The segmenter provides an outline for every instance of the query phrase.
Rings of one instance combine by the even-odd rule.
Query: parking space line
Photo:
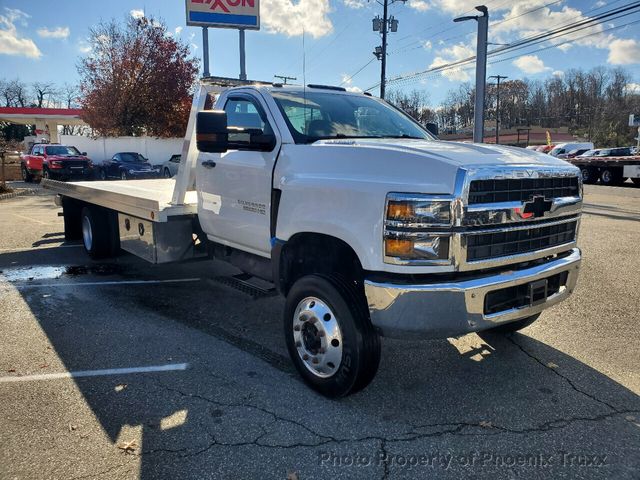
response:
[[[112,281],[90,282],[64,283],[31,284],[11,284],[12,287],[17,289],[32,288],[55,287],[66,287],[89,286],[100,286],[125,285],[148,284],[177,283],[193,282],[200,281],[200,278],[186,278],[184,279],[147,280],[132,280]]]
[[[0,253],[5,253],[30,252],[39,251],[54,250],[58,248],[78,248],[84,246],[81,244],[73,244],[71,245],[60,245],[52,247],[40,248],[26,247],[22,248],[6,249],[0,249]]]
[[[187,370],[189,363],[180,363],[178,364],[171,364],[154,366],[110,369],[92,370],[46,374],[18,376],[10,376],[0,377],[0,383],[7,383],[50,380],[73,378],[104,376],[159,372],[176,371]]]
[[[42,225],[49,225],[52,223],[48,222],[45,222],[26,216],[14,213],[12,213],[13,216],[28,220],[35,222]]]

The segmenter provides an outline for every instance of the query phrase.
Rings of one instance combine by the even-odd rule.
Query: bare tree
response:
[[[54,84],[47,82],[34,82],[32,86],[36,102],[36,108],[42,108],[45,104],[49,105],[52,101],[52,97],[57,93],[57,91]]]

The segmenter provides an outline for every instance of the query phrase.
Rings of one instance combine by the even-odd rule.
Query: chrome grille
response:
[[[487,179],[470,181],[468,204],[478,204],[521,201],[528,201],[534,196],[539,195],[548,198],[574,197],[579,196],[579,181],[577,176],[563,176],[559,177],[502,179]]]
[[[517,226],[506,229],[496,229],[492,231],[484,231],[477,233],[470,232],[466,235],[467,253],[467,261],[477,261],[527,253],[545,249],[569,243],[575,241],[577,226],[577,220],[558,223]]]

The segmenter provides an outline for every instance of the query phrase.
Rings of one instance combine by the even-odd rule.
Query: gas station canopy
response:
[[[11,123],[29,125],[35,125],[36,129],[36,136],[48,138],[51,143],[58,143],[58,125],[87,125],[81,118],[82,109],[47,108],[7,107],[0,107],[0,121],[5,121]]]

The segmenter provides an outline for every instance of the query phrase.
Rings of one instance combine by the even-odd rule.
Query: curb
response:
[[[0,201],[9,199],[20,196],[32,194],[35,194],[39,191],[36,189],[20,189],[20,190],[10,193],[0,194]]]

